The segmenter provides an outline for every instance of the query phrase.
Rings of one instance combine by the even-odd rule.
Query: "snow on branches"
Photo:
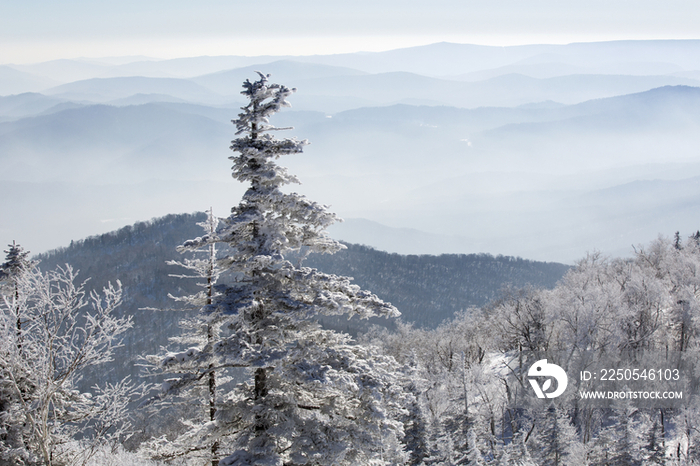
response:
[[[132,326],[130,317],[116,317],[115,311],[121,302],[121,285],[108,285],[101,294],[85,292],[85,282],[76,283],[77,273],[69,266],[44,273],[34,268],[19,268],[7,276],[12,285],[0,300],[0,390],[2,400],[0,408],[0,460],[14,464],[68,464],[79,459],[84,460],[100,445],[113,439],[119,440],[127,433],[126,406],[137,390],[128,380],[94,387],[91,392],[78,390],[79,383],[85,371],[113,360],[113,349],[120,347],[122,334]],[[75,438],[82,437],[81,448],[75,448]]]
[[[228,245],[227,254],[216,258],[216,266],[232,280],[217,280],[209,302],[199,308],[199,328],[213,329],[198,345],[151,358],[151,362],[164,373],[177,374],[160,388],[186,396],[196,396],[197,390],[186,391],[205,380],[208,373],[222,374],[232,367],[245,367],[245,378],[224,394],[209,394],[213,414],[188,423],[189,429],[169,446],[162,442],[150,451],[159,457],[190,456],[219,465],[274,464],[399,464],[406,457],[400,441],[404,430],[399,419],[405,395],[395,384],[397,367],[394,359],[379,355],[372,347],[356,345],[348,335],[321,328],[317,318],[326,315],[398,317],[397,308],[351,283],[350,279],[291,264],[284,256],[302,250],[306,253],[333,253],[345,247],[329,237],[324,230],[338,219],[327,208],[296,193],[282,192],[281,187],[299,181],[275,162],[280,156],[300,153],[308,141],[275,138],[271,133],[280,130],[269,123],[270,116],[289,104],[286,100],[295,90],[268,81],[269,76],[259,73],[260,80],[243,83],[243,94],[250,100],[234,122],[239,137],[232,142],[233,178],[250,185],[239,204],[231,209],[231,215],[199,238],[185,242],[179,250],[197,252],[221,242]]]

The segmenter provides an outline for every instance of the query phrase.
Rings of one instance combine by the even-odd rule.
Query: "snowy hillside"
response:
[[[134,370],[133,364],[139,355],[154,352],[178,331],[178,316],[171,312],[142,311],[141,308],[175,308],[178,304],[167,297],[169,293],[178,295],[196,292],[195,280],[185,280],[170,276],[184,273],[181,268],[166,265],[166,261],[182,259],[175,249],[186,240],[201,235],[201,229],[195,224],[203,220],[204,214],[173,215],[136,224],[113,232],[73,242],[68,246],[37,257],[43,270],[49,270],[69,262],[85,278],[90,277],[90,287],[99,290],[110,281],[120,280],[124,288],[124,303],[119,312],[134,317],[136,326],[127,336],[125,348],[120,349],[119,367],[109,371],[115,381]],[[331,256],[311,255],[304,263],[328,273],[352,276],[358,285],[372,290],[382,298],[394,303],[403,314],[402,320],[424,327],[434,327],[463,309],[484,305],[498,296],[505,285],[520,287],[528,285],[552,288],[568,268],[562,264],[537,262],[509,257],[495,257],[486,255],[402,256],[351,244],[348,249]],[[343,330],[368,329],[365,323],[354,320],[343,324]],[[376,321],[382,325],[394,326],[390,321]],[[329,320],[328,325],[338,325]]]

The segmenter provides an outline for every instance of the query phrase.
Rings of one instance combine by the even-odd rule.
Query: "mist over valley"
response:
[[[274,117],[273,125],[295,128],[279,135],[310,140],[303,153],[280,161],[304,183],[293,188],[325,204],[347,221],[330,229],[337,238],[404,254],[495,253],[571,264],[592,249],[619,256],[660,234],[692,233],[699,228],[692,214],[699,205],[700,80],[699,41],[623,41],[557,46],[484,47],[443,43],[379,53],[294,57],[208,57],[135,61],[63,60],[32,65],[4,65],[0,70],[0,174],[5,192],[0,234],[6,243],[18,239],[35,253],[68,244],[74,240],[170,213],[193,212],[213,207],[216,215],[223,216],[244,191],[229,175],[228,147],[235,134],[231,122],[241,107],[240,82],[256,77],[255,69],[271,74],[271,81],[298,88],[290,100],[294,107]]]

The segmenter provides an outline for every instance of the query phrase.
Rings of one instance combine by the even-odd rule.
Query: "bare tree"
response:
[[[119,346],[122,334],[133,325],[130,318],[114,316],[114,312],[121,302],[121,286],[107,286],[102,294],[85,292],[85,282],[76,285],[77,273],[69,266],[45,273],[37,269],[24,269],[12,276],[11,293],[3,293],[0,299],[0,388],[5,399],[0,418],[0,459],[7,464],[32,464],[51,465],[84,464],[99,445],[125,435],[128,428],[126,407],[135,388],[128,380],[94,387],[91,392],[79,390],[79,383],[85,370],[112,361],[114,349]]]

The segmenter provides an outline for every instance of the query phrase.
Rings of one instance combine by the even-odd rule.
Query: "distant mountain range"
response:
[[[384,52],[301,57],[270,56],[266,57],[199,57],[168,60],[152,60],[115,64],[93,60],[59,60],[31,65],[6,65],[0,69],[0,95],[37,91],[66,98],[101,102],[128,97],[135,94],[164,94],[194,102],[210,104],[238,100],[238,83],[254,75],[255,70],[271,73],[276,80],[307,91],[297,102],[297,108],[333,113],[361,106],[413,103],[467,107],[488,106],[510,106],[545,100],[552,100],[569,104],[591,99],[643,91],[666,85],[698,85],[700,41],[626,41],[561,45],[541,45],[510,47],[493,47],[443,43]]]
[[[65,100],[96,102],[103,103],[127,98],[136,95],[164,95],[186,101],[216,103],[220,102],[221,96],[216,94],[192,81],[173,78],[122,77],[118,78],[94,78],[61,85],[45,90],[44,94],[51,96],[57,96]]]
[[[535,102],[552,101],[568,104],[574,104],[588,100],[644,91],[659,87],[673,85],[700,86],[700,79],[670,75],[638,76],[634,75],[580,74],[539,78],[516,73],[503,74],[476,81],[469,81],[430,77],[408,72],[393,72],[370,74],[351,69],[286,61],[214,73],[191,79],[142,77],[91,78],[44,89],[43,94],[66,100],[82,102],[124,104],[124,100],[136,95],[142,96],[143,102],[168,100],[213,105],[243,103],[239,93],[239,83],[256,76],[255,69],[259,68],[281,82],[305,91],[294,100],[298,109],[335,113],[356,108],[400,104],[455,106],[465,108],[488,107],[511,107]]]
[[[38,76],[30,73],[21,71],[6,65],[0,65],[0,95],[8,95],[39,91],[59,84],[58,82],[42,76]]]
[[[31,65],[11,65],[14,69],[41,76],[50,76],[55,80],[70,82],[89,78],[134,76],[191,78],[229,69],[241,68],[284,60],[348,68],[368,73],[380,73],[403,71],[430,76],[458,76],[471,73],[488,71],[490,76],[522,71],[522,66],[531,69],[560,67],[562,74],[577,74],[583,72],[595,74],[626,74],[649,75],[700,69],[700,40],[648,40],[644,41],[617,41],[560,45],[531,45],[506,47],[448,43],[440,43],[381,52],[373,52],[307,56],[265,56],[251,57],[241,56],[191,57],[165,60],[136,58],[117,61],[94,59],[59,60]]]
[[[229,179],[228,147],[235,134],[230,121],[239,113],[241,81],[256,78],[256,70],[272,74],[272,80],[299,89],[290,99],[293,108],[274,116],[274,125],[296,127],[285,135],[311,141],[304,153],[281,161],[305,183],[296,189],[352,221],[333,229],[338,238],[369,244],[393,252],[499,253],[536,259],[571,263],[592,249],[619,255],[661,233],[693,232],[698,226],[690,213],[699,200],[693,187],[700,170],[700,41],[622,41],[585,44],[487,47],[444,43],[377,53],[300,57],[197,57],[172,60],[142,59],[60,60],[32,65],[0,65],[0,124],[0,182],[12,195],[0,200],[0,241],[20,240],[38,252],[143,219],[212,207],[221,214],[237,201],[244,188]],[[634,182],[646,186],[648,195],[631,195]]]

